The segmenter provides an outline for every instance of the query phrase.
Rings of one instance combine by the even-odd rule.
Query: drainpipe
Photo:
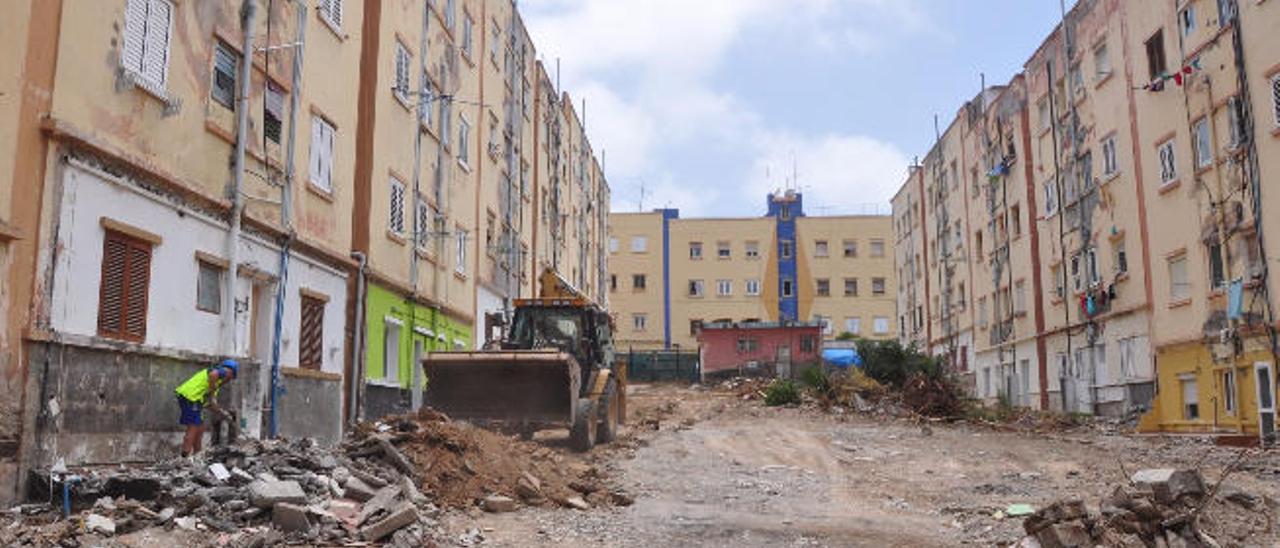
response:
[[[269,436],[274,439],[278,434],[278,397],[284,391],[281,380],[280,357],[284,309],[287,298],[287,286],[290,246],[294,237],[292,222],[292,194],[296,171],[295,155],[297,136],[297,116],[300,100],[306,20],[306,4],[299,4],[296,18],[297,30],[293,60],[290,100],[289,123],[284,183],[281,189],[281,219],[286,235],[280,251],[275,304],[269,388]]]
[[[242,190],[245,171],[246,149],[248,138],[250,80],[252,71],[253,33],[257,5],[251,0],[244,0],[241,7],[243,37],[240,70],[240,91],[238,103],[238,120],[231,193],[230,228],[228,236],[228,258],[229,288],[223,295],[222,312],[224,354],[230,356],[237,354],[236,314],[236,288],[238,279],[237,272],[239,265],[239,242],[241,234],[243,208]]]
[[[426,81],[429,25],[431,16],[429,4],[423,3],[421,34],[419,45],[420,59],[420,77],[417,91],[414,130],[413,215],[415,228],[415,237],[410,249],[410,274],[412,293],[410,298],[406,299],[410,314],[409,319],[408,339],[410,343],[410,377],[411,409],[416,412],[422,405],[422,375],[415,351],[416,326],[420,275],[418,253],[428,234],[437,237],[435,227],[435,219],[424,219],[419,223],[417,209],[421,200],[422,131],[421,122],[424,110],[430,108],[423,88]],[[437,270],[435,278],[440,278],[440,274]],[[438,298],[438,293],[432,296]]]
[[[363,416],[363,398],[365,379],[366,351],[365,324],[366,277],[367,257],[363,252],[353,251],[350,256],[358,262],[356,287],[353,352],[352,357],[352,378],[350,379],[348,421],[352,425],[356,424]]]

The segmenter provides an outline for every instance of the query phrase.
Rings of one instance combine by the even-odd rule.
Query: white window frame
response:
[[[1169,278],[1169,298],[1171,302],[1180,302],[1189,299],[1192,294],[1191,284],[1189,276],[1188,256],[1184,253],[1168,259],[1166,264]],[[1177,280],[1175,265],[1181,272],[1181,281]]]
[[[457,160],[464,168],[469,169],[469,144],[470,122],[464,114],[460,113],[459,116],[457,153]]]
[[[385,317],[384,321],[383,354],[383,371],[382,380],[387,383],[393,383],[397,385],[400,383],[399,374],[400,354],[402,345],[400,340],[403,333],[403,322],[393,317]],[[391,338],[393,333],[395,343],[393,348]]]
[[[689,247],[689,258],[692,260],[698,260],[702,259],[703,255],[702,250],[703,252],[702,242],[690,242]]]
[[[1193,125],[1192,131],[1193,143],[1193,148],[1195,156],[1194,160],[1197,168],[1205,168],[1211,166],[1214,160],[1208,117],[1204,116]]]
[[[1198,25],[1196,18],[1195,6],[1191,4],[1187,4],[1183,9],[1178,12],[1178,21],[1179,31],[1183,38],[1189,37],[1197,29]]]
[[[615,237],[610,237],[608,247],[610,253],[618,253],[620,244],[619,240]]]
[[[333,194],[333,153],[336,128],[321,116],[313,114],[312,123],[312,134],[309,159],[310,167],[310,183],[326,193]]]
[[[1054,180],[1050,180],[1043,183],[1042,185],[1045,191],[1045,213],[1046,217],[1051,217],[1058,212],[1058,203],[1057,186]]]
[[[236,97],[238,89],[240,57],[235,50],[220,40],[214,40],[214,51],[212,72],[210,78],[210,99],[215,103],[233,111],[236,109]],[[230,89],[225,91],[225,97],[218,84],[219,75],[227,71],[231,82]],[[220,59],[230,63],[229,70],[224,71],[220,65]]]
[[[1099,82],[1111,75],[1113,69],[1110,61],[1108,44],[1104,41],[1095,47],[1093,51],[1095,70],[1095,82]]]
[[[631,240],[631,252],[636,253],[643,253],[647,252],[647,237],[643,236],[634,236]]]
[[[405,236],[405,224],[404,213],[407,188],[404,182],[394,176],[390,176],[388,180],[388,230],[393,233],[399,236]]]
[[[343,0],[318,0],[317,8],[320,18],[334,30],[340,33],[342,28],[343,12]]]
[[[732,280],[725,279],[717,280],[717,296],[732,296]]]
[[[467,242],[469,234],[467,230],[458,227],[455,231],[455,272],[461,275],[466,275],[467,271]]]
[[[470,14],[464,10],[462,34],[461,39],[461,49],[464,56],[468,61],[474,61],[473,30],[474,26],[474,22]]]
[[[1177,180],[1178,176],[1177,172],[1176,153],[1175,144],[1176,139],[1170,139],[1160,144],[1157,148],[1157,157],[1159,164],[1159,170],[1161,185],[1167,185]]]
[[[632,313],[633,327],[633,331],[639,332],[643,332],[647,330],[647,314],[643,313]]]
[[[427,250],[428,233],[431,232],[432,218],[433,218],[430,204],[425,200],[423,196],[419,195],[415,200],[414,235],[415,242],[419,249]]]
[[[139,85],[153,93],[164,95],[167,83],[167,73],[171,49],[174,5],[170,0],[128,0],[126,7],[124,38],[121,45],[120,62],[122,69],[132,76]],[[164,22],[153,20],[160,17],[159,8],[164,10]]]
[[[394,73],[393,71],[394,85],[392,91],[394,95],[403,105],[408,106],[411,104],[410,97],[409,81],[412,64],[412,56],[407,46],[397,39],[395,42],[394,65]]]
[[[860,317],[845,317],[845,331],[854,335],[859,335],[861,331],[860,330]]]
[[[1118,159],[1116,145],[1116,136],[1113,134],[1102,140],[1100,147],[1102,152],[1103,166],[1103,175],[1109,178],[1119,173]]]
[[[701,297],[705,296],[705,285],[704,280],[698,279],[690,279],[688,286],[688,296],[693,297]]]
[[[890,331],[890,325],[889,318],[884,316],[875,316],[873,319],[873,333],[876,335],[887,335]]]
[[[745,249],[744,254],[746,258],[751,259],[755,259],[760,257],[759,249],[759,241],[747,241],[745,244]]]
[[[745,282],[745,289],[746,295],[751,296],[756,296],[760,295],[760,281],[757,279],[747,279]]]
[[[731,244],[726,241],[718,241],[717,244],[717,259],[730,259],[732,255],[731,248]]]
[[[873,258],[881,258],[885,257],[886,249],[885,241],[881,239],[874,239],[870,241],[870,256]]]
[[[829,242],[826,240],[816,240],[815,243],[815,257],[824,258],[829,257]]]

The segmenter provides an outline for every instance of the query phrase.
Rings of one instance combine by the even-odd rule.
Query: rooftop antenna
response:
[[[644,201],[647,194],[646,181],[645,179],[641,179],[640,183],[640,187],[638,207],[638,212],[644,212]]]

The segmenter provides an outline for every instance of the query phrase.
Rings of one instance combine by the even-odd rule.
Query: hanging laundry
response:
[[[1237,278],[1230,283],[1228,290],[1228,318],[1232,320],[1236,320],[1241,318],[1243,314],[1242,308],[1243,304],[1243,279]]]

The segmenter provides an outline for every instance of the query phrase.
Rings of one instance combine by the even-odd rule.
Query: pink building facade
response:
[[[780,324],[768,322],[762,323],[709,324],[702,327],[697,335],[703,380],[739,375],[793,377],[805,368],[821,362],[822,326],[816,323],[790,322]]]

